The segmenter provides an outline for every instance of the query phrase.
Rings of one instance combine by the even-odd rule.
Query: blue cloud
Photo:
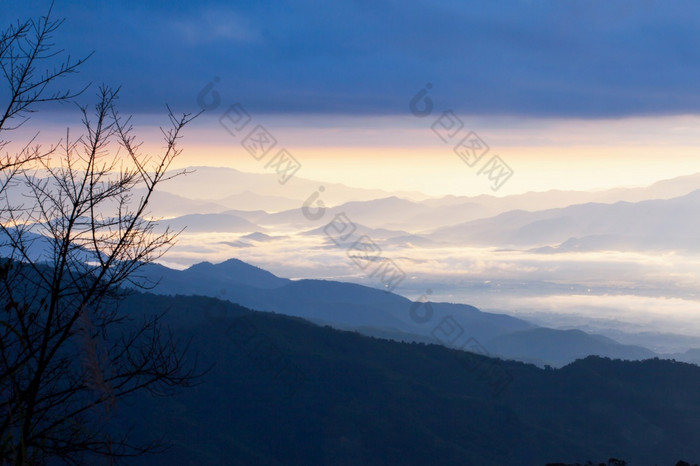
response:
[[[296,113],[406,114],[410,98],[429,81],[433,84],[432,97],[438,110],[451,109],[459,113],[589,117],[700,112],[700,3],[689,0],[662,2],[655,0],[536,0],[475,2],[442,0],[437,2],[341,0],[332,2],[294,1],[227,2],[210,1],[91,2],[89,8],[78,2],[57,2],[55,13],[68,19],[56,41],[74,55],[97,51],[77,79],[123,86],[122,102],[129,111],[161,111],[166,101],[179,110],[196,110],[196,93],[215,76],[219,77],[218,89],[224,101],[240,102],[253,112]],[[41,14],[47,3],[35,1],[19,5],[3,2],[4,18]]]

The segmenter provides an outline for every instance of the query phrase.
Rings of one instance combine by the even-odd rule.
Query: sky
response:
[[[176,112],[204,112],[185,129],[175,167],[198,166],[231,167],[245,172],[269,173],[272,155],[283,149],[298,163],[295,176],[327,183],[431,195],[505,195],[548,190],[598,190],[649,185],[657,181],[700,172],[700,2],[689,0],[545,0],[432,1],[300,0],[243,2],[229,1],[55,1],[52,16],[66,20],[54,36],[56,47],[75,59],[92,54],[78,73],[56,84],[76,90],[91,84],[77,103],[93,103],[98,85],[120,86],[119,110],[130,115],[146,151],[155,152],[163,148],[157,125],[167,125],[166,103]],[[579,255],[535,258],[529,252],[458,249],[439,254],[428,248],[395,252],[412,276],[406,295],[413,298],[430,286],[438,299],[468,301],[488,309],[527,312],[535,308],[577,314],[596,295],[595,317],[604,320],[633,309],[657,329],[670,311],[680,314],[667,330],[688,326],[700,335],[700,323],[695,321],[697,274],[697,259],[648,252],[639,256]],[[312,238],[307,248],[295,237],[276,246],[231,250],[230,242],[239,238],[184,236],[167,258],[176,267],[206,258],[221,260],[234,255],[285,276],[364,280],[340,250],[320,251]],[[66,126],[78,129],[80,117],[73,104],[46,106],[12,136],[21,143],[40,130],[39,141],[51,143],[64,136]],[[0,0],[0,26],[46,13],[51,3],[46,0]],[[613,296],[596,287],[599,280],[612,281],[619,276],[655,287],[652,298],[623,287]],[[259,161],[244,148],[244,141],[262,131],[276,143]],[[529,296],[541,281],[569,275],[575,277],[576,291],[565,283],[554,293]],[[475,296],[475,283],[521,283],[513,295],[487,292]],[[453,283],[438,273],[445,270],[464,275],[467,282]],[[211,192],[187,192],[185,198],[212,199]]]
[[[94,52],[79,74],[62,83],[76,89],[89,82],[93,85],[79,100],[89,102],[98,84],[121,86],[120,109],[135,114],[147,146],[158,148],[156,125],[164,122],[166,102],[179,112],[207,111],[185,131],[183,165],[230,166],[244,171],[263,172],[265,168],[242,149],[240,139],[230,137],[218,120],[235,103],[251,116],[251,125],[261,125],[302,164],[299,176],[357,186],[445,194],[505,194],[552,189],[602,189],[618,186],[636,186],[700,171],[695,149],[700,141],[698,81],[700,77],[700,3],[688,1],[623,0],[375,2],[356,1],[168,2],[81,2],[56,0],[52,15],[66,20],[54,41],[74,58]],[[45,14],[49,1],[1,1],[4,22]],[[60,133],[74,107],[64,105],[33,116],[45,136]],[[472,131],[489,150],[472,168],[455,154],[455,144]],[[514,174],[496,192],[487,178],[476,173],[496,155]],[[445,143],[440,136],[446,134],[444,115],[452,115],[461,132]]]

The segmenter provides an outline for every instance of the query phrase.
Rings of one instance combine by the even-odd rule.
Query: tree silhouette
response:
[[[74,465],[90,454],[120,457],[158,450],[160,442],[137,444],[125,433],[111,433],[108,414],[119,399],[143,390],[162,395],[194,383],[196,362],[187,360],[187,346],[162,324],[162,315],[123,316],[118,305],[124,283],[132,280],[137,269],[159,258],[177,238],[173,231],[154,233],[155,220],[148,217],[147,205],[156,187],[173,175],[166,174],[173,160],[181,153],[176,144],[183,128],[193,117],[187,114],[177,117],[168,107],[169,127],[161,129],[165,143],[163,154],[153,157],[141,152],[128,118],[122,118],[116,107],[118,90],[100,87],[95,108],[79,107],[84,134],[73,140],[67,130],[65,140],[44,149],[35,138],[11,152],[7,133],[23,125],[39,103],[68,101],[85,91],[53,90],[55,82],[76,71],[85,59],[72,61],[69,57],[41,71],[41,63],[54,64],[61,54],[52,41],[52,35],[63,22],[50,19],[51,9],[45,17],[12,24],[0,36],[0,65],[5,79],[7,104],[0,120],[0,150],[6,152],[0,161],[0,311],[0,457],[3,463],[36,464],[56,457]]]

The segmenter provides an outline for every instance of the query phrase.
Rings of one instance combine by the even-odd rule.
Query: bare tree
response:
[[[128,118],[123,120],[115,107],[118,91],[102,86],[94,110],[80,106],[84,134],[73,141],[67,131],[65,140],[45,150],[33,140],[14,153],[6,153],[0,164],[0,272],[0,459],[13,464],[33,464],[54,457],[77,465],[83,454],[97,454],[117,458],[151,451],[160,446],[155,443],[135,444],[127,433],[110,433],[107,414],[119,399],[144,390],[160,395],[194,383],[196,366],[186,358],[187,346],[162,324],[162,316],[145,313],[140,317],[124,315],[118,305],[125,285],[139,268],[158,259],[173,243],[177,234],[169,230],[155,233],[156,221],[148,216],[147,205],[156,187],[170,177],[169,166],[180,153],[177,143],[183,128],[193,117],[187,113],[177,118],[168,107],[169,128],[161,129],[165,143],[163,154],[153,157],[141,152]],[[0,136],[22,124],[37,103],[71,100],[76,93],[46,91],[55,80],[75,71],[84,60],[62,62],[57,68],[38,73],[36,61],[57,57],[49,37],[62,23],[46,17],[10,26],[0,37],[0,64],[9,88],[9,101],[0,123]],[[8,140],[1,139],[0,150],[7,148]]]
[[[86,86],[73,93],[70,89],[54,89],[53,85],[62,79],[77,72],[79,68],[90,56],[74,60],[69,56],[61,60],[64,51],[56,48],[53,42],[53,34],[62,25],[64,20],[55,20],[51,18],[53,3],[45,16],[35,19],[30,19],[10,24],[0,35],[0,69],[6,84],[2,97],[7,99],[6,104],[0,107],[0,152],[4,151],[8,143],[4,138],[4,132],[17,129],[28,120],[28,114],[34,112],[37,104],[69,101],[84,92]],[[0,159],[0,169],[4,171],[20,168],[25,162],[34,160],[42,154],[32,147],[33,140],[27,143],[24,148],[12,154],[6,153]],[[39,68],[46,63],[46,68]]]

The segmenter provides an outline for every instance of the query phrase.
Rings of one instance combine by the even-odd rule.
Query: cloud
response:
[[[252,44],[260,40],[261,36],[259,31],[255,29],[241,16],[232,11],[218,9],[202,11],[197,17],[176,18],[170,20],[170,25],[176,34],[180,35],[182,40],[191,45],[195,45],[216,42]]]
[[[313,2],[309,0],[233,3],[210,0],[199,2],[127,2],[120,4],[101,0],[84,9],[82,2],[70,1],[57,3],[55,12],[68,20],[56,41],[75,55],[96,50],[79,79],[124,85],[123,100],[131,111],[161,110],[166,101],[183,110],[194,109],[196,93],[215,76],[220,77],[220,94],[227,100],[242,102],[254,112],[291,113],[407,114],[408,101],[428,82],[433,83],[432,95],[436,110],[451,109],[464,114],[596,117],[605,116],[696,113],[700,110],[700,94],[696,88],[700,73],[700,52],[695,45],[700,34],[700,3],[687,0],[675,2],[604,0],[484,2],[357,1]],[[4,18],[42,14],[48,2],[18,2],[3,6]]]
[[[544,315],[551,313],[559,316],[559,320],[566,315],[577,317],[583,322],[590,320],[606,320],[624,322],[647,330],[652,329],[657,332],[673,332],[681,334],[694,335],[700,335],[700,325],[697,319],[698,312],[700,305],[699,301],[665,297],[653,297],[629,295],[555,295],[553,296],[527,297],[519,297],[512,303],[525,313],[529,311]],[[550,316],[551,321],[558,320]]]

